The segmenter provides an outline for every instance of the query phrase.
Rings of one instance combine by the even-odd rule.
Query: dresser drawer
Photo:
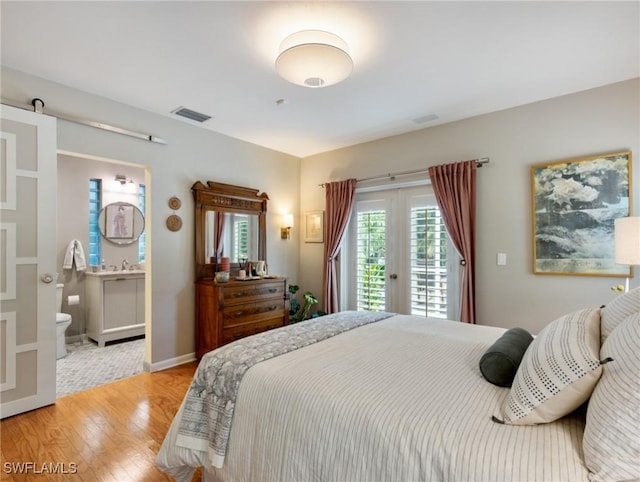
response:
[[[199,280],[196,284],[196,317],[197,321],[196,348],[198,359],[210,351],[232,341],[289,324],[289,300],[287,294],[286,278],[271,278],[273,279],[234,280],[224,283],[219,283],[212,279]]]
[[[239,283],[222,288],[221,293],[221,302],[225,305],[237,304],[257,301],[268,298],[284,298],[285,292],[285,282],[274,282],[272,283]]]
[[[284,299],[277,299],[266,300],[248,304],[225,306],[223,309],[223,328],[257,322],[276,317],[281,318],[285,307]]]
[[[283,317],[279,317],[261,321],[223,328],[222,333],[222,343],[223,345],[242,338],[276,328],[280,327],[284,325]]]

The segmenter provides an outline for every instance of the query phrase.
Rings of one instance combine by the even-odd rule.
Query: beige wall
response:
[[[146,219],[149,235],[148,245],[151,255],[147,262],[147,280],[151,279],[151,350],[146,359],[156,367],[176,361],[194,352],[194,271],[193,206],[190,188],[196,180],[212,180],[256,188],[268,193],[270,199],[268,209],[267,257],[270,273],[286,276],[293,280],[298,278],[298,234],[294,230],[291,241],[280,240],[281,214],[287,212],[298,213],[300,166],[297,158],[224,136],[199,127],[137,109],[3,67],[2,72],[2,97],[27,104],[34,98],[42,98],[50,110],[152,134],[165,139],[168,145],[156,144],[61,120],[58,124],[58,149],[146,167],[147,192],[150,214]],[[166,217],[173,213],[166,203],[173,196],[177,196],[184,202],[178,213],[184,219],[183,229],[172,233],[165,226]]]
[[[148,361],[158,366],[194,352],[193,213],[190,188],[195,180],[213,180],[257,188],[269,193],[268,258],[270,272],[284,275],[304,289],[321,295],[323,244],[303,243],[300,226],[303,212],[324,209],[324,191],[317,186],[320,182],[422,168],[442,163],[488,156],[492,161],[478,172],[477,306],[480,323],[501,326],[522,326],[536,332],[559,314],[584,306],[605,303],[614,296],[608,287],[621,280],[611,278],[536,276],[531,273],[531,210],[529,186],[529,171],[531,164],[628,149],[634,152],[633,184],[639,187],[637,167],[640,148],[640,83],[639,79],[342,149],[302,160],[231,138],[186,123],[156,115],[2,67],[2,97],[27,104],[35,97],[43,98],[49,109],[153,134],[167,140],[167,145],[155,144],[64,121],[58,121],[58,149],[145,167],[150,213],[148,220],[150,257],[147,268],[151,281],[151,352]],[[183,229],[175,233],[167,230],[164,221],[172,212],[166,203],[171,196],[182,198]],[[290,241],[280,240],[281,214],[291,212],[297,217]],[[497,252],[508,253],[507,267],[496,266]],[[639,213],[638,198],[634,193],[634,211]],[[640,284],[636,277],[631,286]]]
[[[621,83],[384,139],[302,159],[301,178],[301,212],[324,209],[324,190],[318,187],[318,183],[352,177],[360,178],[427,167],[431,165],[490,156],[491,162],[478,171],[477,250],[477,314],[480,323],[505,327],[521,326],[535,332],[559,315],[578,308],[606,303],[614,296],[609,288],[623,280],[611,278],[532,275],[530,168],[531,164],[624,150],[633,150],[633,185],[639,187],[640,133],[640,79]],[[322,245],[301,243],[301,288],[321,295]],[[497,252],[507,253],[507,266],[496,266]],[[633,196],[633,211],[640,213],[637,187]],[[630,285],[640,285],[637,275]]]

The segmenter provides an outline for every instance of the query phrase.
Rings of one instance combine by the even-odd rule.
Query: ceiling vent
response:
[[[180,107],[170,112],[172,113],[201,123],[211,119],[211,116],[204,114],[198,112],[184,107]]]

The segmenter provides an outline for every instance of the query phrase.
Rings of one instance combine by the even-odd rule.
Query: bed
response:
[[[204,480],[227,481],[590,481],[583,451],[586,410],[577,410],[550,423],[523,426],[497,423],[495,416],[511,389],[493,385],[483,378],[478,365],[483,353],[504,333],[505,329],[405,315],[386,314],[375,320],[355,326],[275,356],[267,357],[243,371],[233,406],[227,444],[220,458],[207,446],[183,441],[185,426],[198,426],[189,399],[194,399],[193,391],[185,397],[157,457],[158,466],[179,481],[190,481],[195,467],[204,466]],[[251,337],[257,345],[265,335],[286,337],[296,324]],[[345,312],[322,317],[322,323],[330,325],[334,317],[356,319],[364,315],[360,312]],[[193,380],[205,375],[208,355],[204,357]],[[319,323],[318,319],[297,324],[301,330],[305,323]],[[207,438],[215,437],[205,430]]]

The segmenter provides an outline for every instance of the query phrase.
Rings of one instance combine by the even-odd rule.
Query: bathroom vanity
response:
[[[86,283],[87,325],[87,334],[89,338],[97,342],[100,347],[104,346],[105,342],[143,335],[145,334],[145,272],[141,270],[132,270],[130,271],[119,271],[87,272]]]

